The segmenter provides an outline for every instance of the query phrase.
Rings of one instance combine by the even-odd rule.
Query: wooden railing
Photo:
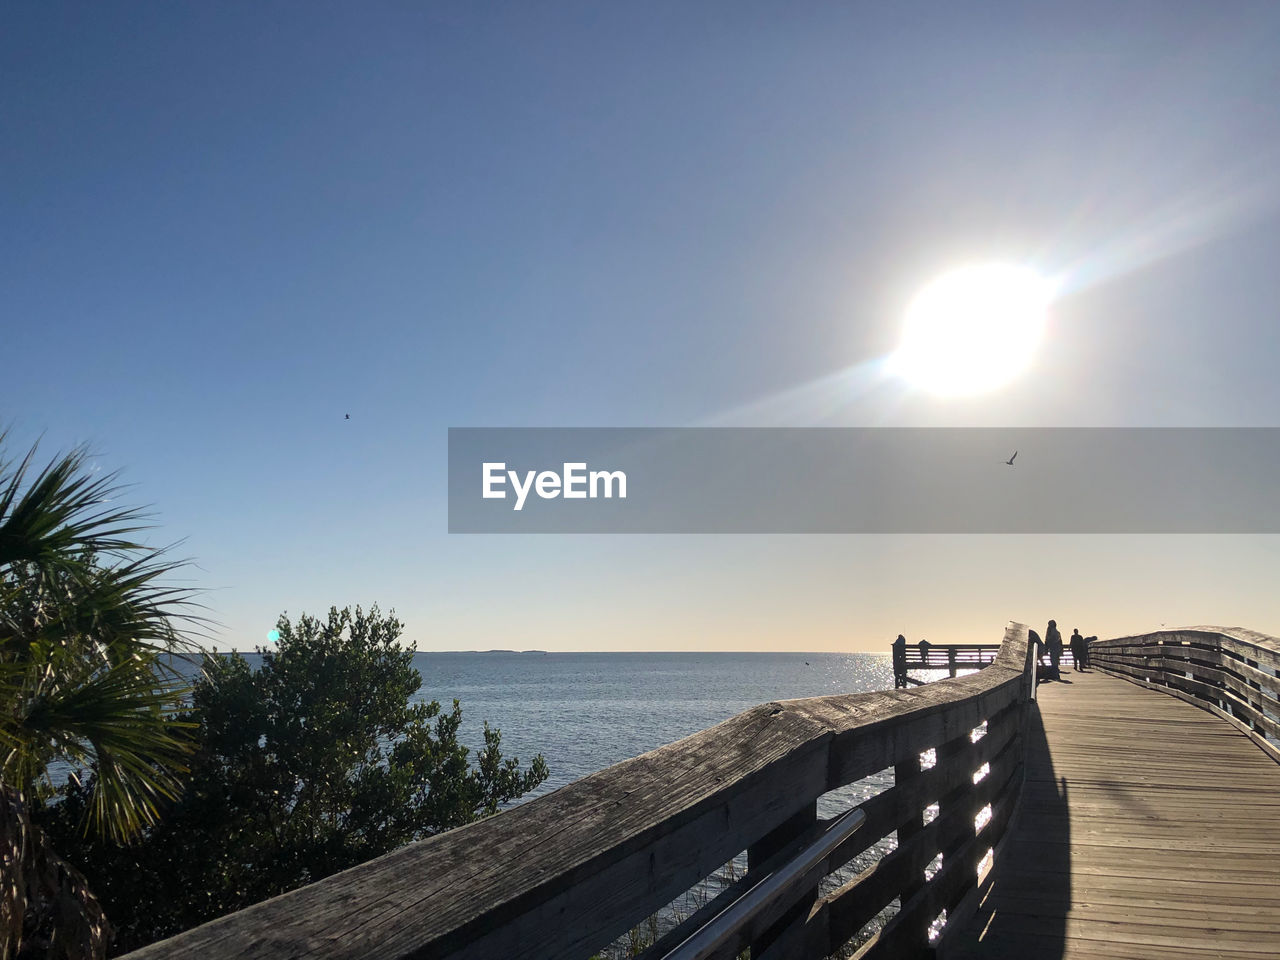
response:
[[[1280,762],[1280,639],[1241,628],[1203,626],[1181,628],[1090,643],[1090,666],[1187,700],[1233,723],[1251,737],[1276,760]]]
[[[587,958],[665,907],[745,851],[748,873],[649,948],[644,957],[734,957],[749,947],[753,958],[824,958],[853,940],[861,958],[928,956],[944,916],[953,920],[972,902],[980,867],[1003,834],[1021,794],[1026,707],[1034,695],[1033,633],[1011,623],[994,663],[978,673],[917,688],[766,703],[698,734],[612,767],[494,817],[438,836],[138,951],[133,958],[443,958]],[[893,782],[846,814],[820,821],[816,801],[826,793],[893,769]],[[858,856],[858,865],[896,838],[896,845],[846,882],[823,880]],[[763,893],[762,880],[787,875]],[[717,937],[698,932],[717,924]]]
[[[981,644],[932,644],[922,643],[903,645],[896,643],[891,646],[895,686],[904,688],[909,683],[919,685],[929,681],[910,677],[907,672],[912,669],[925,670],[948,670],[949,676],[955,677],[961,669],[967,670],[980,669],[993,663],[1001,647],[999,643]]]

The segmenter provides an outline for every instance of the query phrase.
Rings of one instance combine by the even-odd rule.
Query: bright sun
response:
[[[952,270],[931,282],[912,301],[907,310],[902,340],[896,352],[889,359],[889,369],[912,383],[937,394],[956,396],[985,392],[1005,384],[1026,369],[1041,338],[1053,285],[1030,268],[1004,264],[989,264]]]

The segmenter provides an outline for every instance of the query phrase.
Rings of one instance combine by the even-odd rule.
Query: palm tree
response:
[[[0,458],[0,866],[0,958],[17,954],[26,933],[41,930],[50,955],[82,960],[104,955],[110,932],[104,914],[79,872],[56,853],[32,818],[32,810],[56,794],[56,781],[91,767],[96,772],[86,828],[116,840],[128,840],[157,818],[159,803],[179,792],[189,746],[175,715],[187,690],[173,656],[193,649],[178,625],[188,628],[200,620],[192,615],[192,591],[163,583],[181,563],[133,538],[148,527],[146,514],[112,504],[119,489],[115,475],[95,476],[84,447],[59,456],[33,476],[34,446],[18,464]]]

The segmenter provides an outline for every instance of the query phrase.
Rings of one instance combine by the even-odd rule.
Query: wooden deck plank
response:
[[[1233,726],[1183,701],[1100,673],[1063,671],[1067,682],[1040,686],[1021,811],[981,905],[964,929],[951,935],[942,956],[967,960],[1035,957],[1039,960],[1138,960],[1142,958],[1251,958],[1280,955],[1280,766]]]

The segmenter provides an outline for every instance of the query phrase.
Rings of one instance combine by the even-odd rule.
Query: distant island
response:
[[[544,655],[548,652],[544,650],[529,650],[495,649],[479,651],[483,653],[498,654],[540,654]]]
[[[445,654],[449,655],[466,654],[474,655],[483,654],[502,654],[525,655],[531,654],[542,655],[547,655],[549,651],[537,649],[525,650],[503,649],[496,648],[487,650],[415,650],[415,653],[432,654]]]

